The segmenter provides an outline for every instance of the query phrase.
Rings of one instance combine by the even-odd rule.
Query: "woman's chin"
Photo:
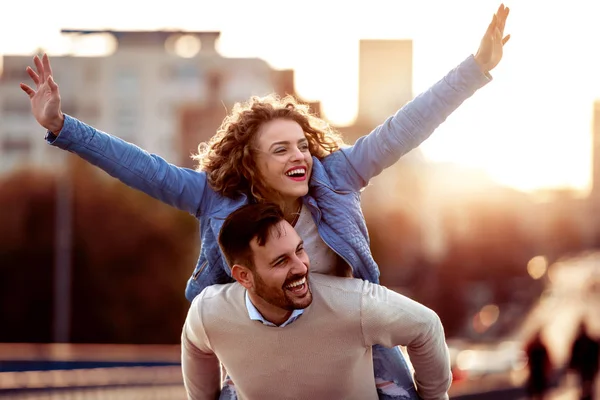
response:
[[[308,192],[308,185],[303,186],[305,187],[297,187],[287,191],[280,193],[284,196],[288,198],[299,198],[304,196],[309,193]]]
[[[297,190],[297,195],[298,197],[302,197],[308,194],[309,190],[308,185],[305,186],[305,187],[299,190]]]

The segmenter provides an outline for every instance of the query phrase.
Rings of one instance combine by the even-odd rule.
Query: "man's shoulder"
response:
[[[235,282],[234,283],[222,284],[215,284],[207,287],[197,296],[196,296],[192,302],[192,307],[201,308],[207,306],[211,307],[215,305],[215,303],[234,304],[238,300],[243,300],[243,296],[244,288],[239,283]]]
[[[341,277],[316,273],[312,273],[310,276],[310,281],[314,291],[314,288],[320,292],[328,292],[335,295],[350,294],[354,294],[358,296],[364,293],[367,286],[372,285],[371,283],[357,278]]]

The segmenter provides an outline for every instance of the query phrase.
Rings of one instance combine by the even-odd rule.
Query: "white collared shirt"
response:
[[[256,308],[249,298],[247,290],[245,293],[245,301],[247,309],[250,319],[262,322],[264,325],[281,328],[295,321],[304,311],[304,309],[295,309],[290,316],[285,322],[280,325],[276,325],[265,319],[262,315]]]

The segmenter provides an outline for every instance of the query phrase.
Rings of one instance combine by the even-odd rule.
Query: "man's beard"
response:
[[[312,293],[309,284],[309,274],[301,275],[294,275],[286,279],[282,287],[278,288],[269,287],[264,281],[258,273],[254,273],[254,291],[256,295],[260,297],[268,303],[279,308],[291,311],[298,309],[303,309],[309,306],[312,302]],[[306,277],[306,283],[308,291],[302,298],[298,298],[284,288],[286,286],[292,282],[302,279],[302,278]]]

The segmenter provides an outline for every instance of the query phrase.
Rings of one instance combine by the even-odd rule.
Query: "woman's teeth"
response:
[[[284,174],[291,177],[298,176],[304,176],[305,174],[305,169],[301,168],[299,168],[287,172],[287,173]]]

